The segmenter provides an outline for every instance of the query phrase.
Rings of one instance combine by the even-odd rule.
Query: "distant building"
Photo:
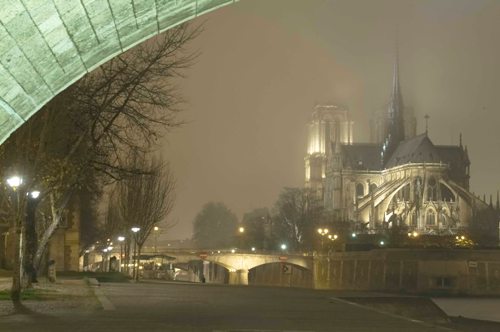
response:
[[[488,208],[488,204],[469,192],[470,164],[467,148],[463,146],[461,136],[459,145],[434,145],[427,132],[416,135],[416,121],[412,110],[404,106],[399,81],[398,64],[396,60],[394,68],[392,91],[385,113],[377,112],[371,122],[371,143],[358,143],[353,141],[353,123],[346,108],[333,105],[320,105],[315,107],[308,127],[309,131],[307,151],[305,159],[305,186],[315,190],[323,198],[325,209],[333,214],[337,220],[350,221],[357,227],[364,228],[371,232],[391,227],[397,224],[422,233],[433,234],[455,234],[469,227],[476,214]]]

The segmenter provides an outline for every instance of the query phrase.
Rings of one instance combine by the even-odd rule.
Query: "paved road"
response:
[[[238,287],[195,284],[154,283],[140,283],[138,284],[104,284],[99,288],[110,302],[106,307],[113,310],[102,310],[92,314],[74,314],[56,317],[45,316],[26,318],[11,317],[0,323],[0,331],[182,331],[219,331],[228,332],[251,331],[371,331],[441,331],[445,330],[405,319],[390,316],[333,299],[333,292],[298,289],[255,287]]]

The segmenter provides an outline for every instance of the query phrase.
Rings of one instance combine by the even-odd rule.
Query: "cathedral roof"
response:
[[[385,168],[390,168],[401,165],[411,163],[439,163],[440,159],[439,152],[426,134],[421,134],[409,139],[402,141],[398,146],[385,165]]]
[[[380,144],[362,143],[357,143],[350,145],[342,145],[343,157],[343,167],[356,170],[381,170],[380,155]]]
[[[384,167],[389,168],[409,163],[443,163],[448,164],[453,168],[463,164],[466,158],[464,152],[460,146],[435,146],[426,134],[421,134],[400,143]]]

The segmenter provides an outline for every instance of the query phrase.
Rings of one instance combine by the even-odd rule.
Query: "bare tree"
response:
[[[131,227],[137,227],[141,229],[137,233],[133,234],[135,242],[137,246],[136,259],[140,256],[142,247],[149,236],[155,225],[157,225],[161,222],[164,229],[170,228],[174,225],[167,217],[171,212],[174,205],[175,193],[174,195],[175,181],[168,165],[164,164],[158,159],[147,160],[142,157],[137,157],[134,162],[135,166],[143,170],[144,174],[136,174],[118,183],[116,193],[117,206],[122,224],[130,234]],[[134,272],[134,278],[139,276]]]
[[[15,133],[0,148],[0,174],[5,175],[13,169],[23,175],[25,188],[35,188],[43,192],[39,208],[44,210],[43,227],[38,228],[39,236],[38,246],[34,258],[35,266],[39,266],[48,243],[64,216],[74,195],[83,187],[98,184],[91,191],[99,191],[104,184],[126,178],[132,174],[141,174],[141,169],[130,168],[126,161],[130,150],[148,151],[160,135],[170,128],[182,124],[176,117],[182,99],[172,82],[172,78],[182,77],[182,71],[192,63],[196,55],[186,51],[186,44],[197,36],[201,29],[188,29],[187,25],[182,25],[108,62],[57,96]],[[0,211],[4,215],[16,215],[13,211]],[[9,204],[0,204],[1,208],[9,209]],[[15,285],[21,284],[14,280]]]

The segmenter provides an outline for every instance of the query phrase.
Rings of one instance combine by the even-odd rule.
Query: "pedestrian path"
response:
[[[500,322],[500,298],[478,298],[469,297],[465,298],[434,298],[432,299],[448,316],[459,317],[459,316],[472,319]]]

